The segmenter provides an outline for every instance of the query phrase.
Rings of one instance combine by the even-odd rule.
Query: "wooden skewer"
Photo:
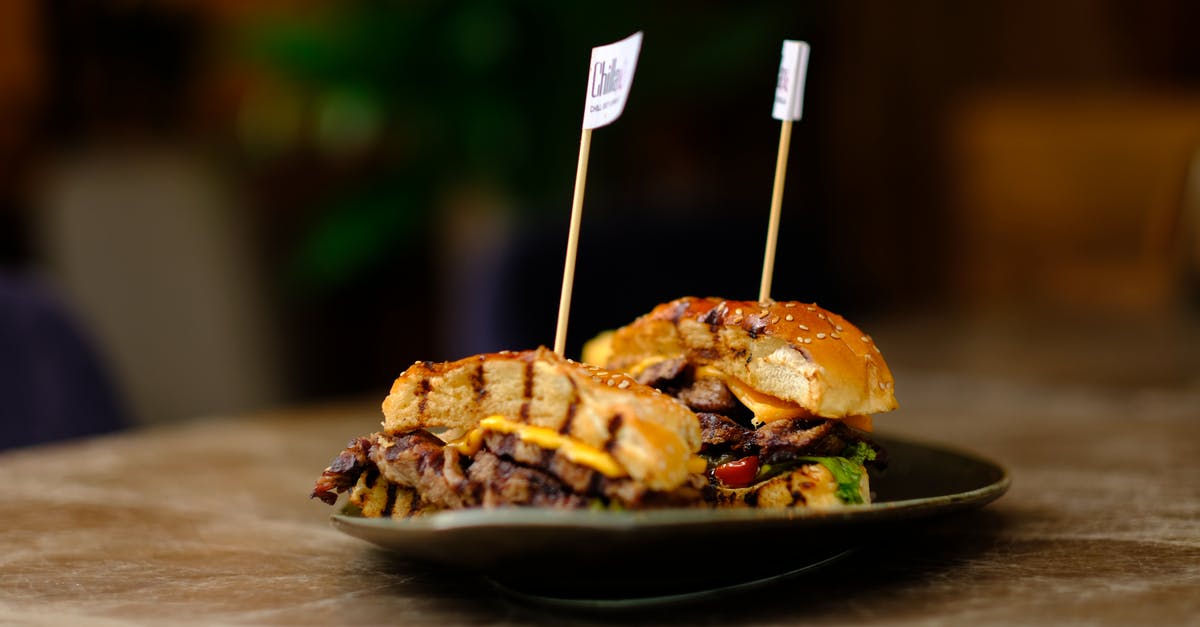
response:
[[[771,288],[778,236],[782,200],[793,121],[785,120],[781,123],[781,128],[771,205],[770,215],[759,297],[760,302],[769,301]]]
[[[577,253],[587,169],[592,129],[586,128],[582,131],[572,206],[566,255],[554,346],[554,351],[561,356],[565,356],[566,337]]]

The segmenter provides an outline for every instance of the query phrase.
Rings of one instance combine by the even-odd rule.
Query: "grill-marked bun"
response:
[[[600,360],[609,369],[638,373],[648,362],[684,356],[691,364],[711,367],[761,393],[799,405],[816,417],[837,418],[886,412],[896,408],[892,374],[872,339],[840,316],[810,303],[731,301],[714,298],[685,297],[664,304],[587,348],[588,359]]]
[[[543,347],[535,350],[486,354],[446,363],[417,362],[397,378],[382,405],[385,431],[394,434],[418,429],[445,428],[465,432],[477,427],[481,420],[496,414],[518,423],[549,429],[612,455],[632,478],[655,490],[670,490],[682,484],[688,477],[688,466],[700,445],[700,429],[695,415],[679,402],[622,374],[568,360]]]

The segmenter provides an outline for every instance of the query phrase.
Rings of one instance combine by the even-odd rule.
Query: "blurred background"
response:
[[[779,127],[769,112],[783,38],[806,39],[812,46],[804,118],[793,136],[773,296],[817,302],[857,320],[1093,319],[1195,318],[1200,265],[1200,5],[1184,0],[979,1],[690,3],[687,8],[618,1],[595,7],[539,0],[507,2],[12,0],[0,4],[0,387],[4,435],[0,448],[119,428],[337,398],[383,396],[391,380],[411,362],[552,343],[590,47],[646,31],[633,92],[622,120],[594,135],[568,349],[575,356],[587,338],[682,294],[756,298]]]

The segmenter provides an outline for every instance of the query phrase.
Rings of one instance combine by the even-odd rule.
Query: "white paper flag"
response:
[[[805,79],[809,55],[809,45],[803,41],[784,40],[772,115],[776,120],[801,120]]]
[[[639,31],[623,40],[610,44],[593,48],[592,50],[585,110],[582,128],[593,129],[612,123],[621,115],[631,87],[642,40],[643,33]]]

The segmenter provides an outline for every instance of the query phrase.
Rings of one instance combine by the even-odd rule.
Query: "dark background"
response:
[[[0,276],[35,282],[74,324],[114,390],[113,412],[127,425],[348,396],[382,396],[392,378],[412,362],[552,343],[590,48],[643,29],[646,37],[624,117],[594,133],[568,354],[598,331],[625,323],[659,302],[687,294],[753,299],[757,294],[779,127],[769,112],[782,39],[804,39],[812,45],[804,116],[793,133],[773,297],[817,302],[858,320],[941,315],[1194,311],[1196,216],[1189,210],[1187,172],[1200,138],[1200,7],[1187,1],[797,2],[650,4],[615,1],[598,10],[552,2],[264,2],[22,0],[0,7]]]

